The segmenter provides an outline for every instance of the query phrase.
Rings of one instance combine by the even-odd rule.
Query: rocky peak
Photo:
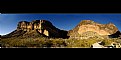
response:
[[[63,37],[65,38],[67,35],[67,31],[61,30],[57,28],[54,26],[53,25],[50,21],[46,20],[33,20],[32,22],[22,21],[19,22],[17,27],[17,31],[23,30],[22,31],[30,32],[34,30],[40,32],[38,33],[43,34],[50,37],[55,37],[62,38],[60,37],[64,38]]]
[[[83,25],[86,24],[91,24],[95,22],[91,20],[82,20],[79,24]]]
[[[52,25],[52,23],[46,20],[33,20],[32,22],[22,21],[19,22],[17,28],[17,30],[23,30],[28,31],[38,29],[40,29],[42,25]]]
[[[82,20],[75,28],[69,31],[68,35],[73,37],[77,37],[85,33],[86,32],[91,31],[103,36],[104,35],[111,35],[117,32],[118,30],[118,28],[112,23],[107,24],[103,24],[97,23],[91,20]]]

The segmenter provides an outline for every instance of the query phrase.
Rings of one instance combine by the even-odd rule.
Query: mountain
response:
[[[121,35],[120,31],[119,33],[118,30],[119,31],[117,27],[112,23],[104,24],[97,23],[91,20],[82,20],[76,27],[71,30],[68,31],[68,36],[70,36],[70,38],[74,38],[77,37],[75,38],[82,37],[87,37],[91,36],[89,37],[102,36],[109,36],[114,38],[119,36],[120,35]],[[118,35],[117,33],[118,32]]]
[[[10,33],[4,36],[5,37],[20,37],[18,36],[27,37],[32,37],[39,36],[37,37],[41,36],[44,37],[42,36],[46,37],[59,38],[66,38],[67,36],[67,34],[68,32],[64,30],[61,30],[57,28],[54,26],[53,25],[50,21],[44,20],[33,20],[32,22],[22,21],[19,22],[17,26],[17,29]]]
[[[15,30],[12,32],[4,36],[2,36],[2,38],[15,37],[20,37],[27,38],[31,37],[35,38],[38,37],[42,37],[57,38],[65,38],[63,39],[68,38],[76,38],[87,39],[91,37],[106,38],[121,38],[121,33],[118,29],[113,23],[103,24],[98,23],[91,20],[82,20],[76,27],[71,30],[67,31],[65,30],[61,30],[55,27],[50,21],[46,20],[34,20],[30,22],[26,21],[22,21],[18,22],[18,24],[16,30]]]

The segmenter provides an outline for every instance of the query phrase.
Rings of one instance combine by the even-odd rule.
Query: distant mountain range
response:
[[[119,38],[121,37],[121,33],[116,26],[112,23],[107,24],[103,24],[97,23],[91,20],[84,20],[79,23],[76,27],[71,30],[67,31],[65,30],[61,30],[57,28],[54,26],[53,25],[50,21],[46,20],[33,20],[32,22],[22,21],[18,22],[18,24],[16,30],[15,30],[12,32],[6,35],[2,36],[2,38],[18,37],[21,37],[19,36],[27,38],[32,37],[36,38],[37,37],[42,37],[57,38],[65,38],[63,39],[68,38],[74,38],[81,39],[79,38],[83,39],[93,37],[98,37],[103,38],[104,36],[110,38]]]

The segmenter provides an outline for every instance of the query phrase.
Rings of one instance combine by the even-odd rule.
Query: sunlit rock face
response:
[[[29,32],[29,31],[36,30],[40,33],[50,37],[60,37],[58,38],[62,37],[66,37],[67,35],[67,31],[61,30],[57,28],[54,26],[53,25],[50,21],[46,20],[33,20],[32,22],[22,21],[19,22],[17,28],[17,30],[21,30]]]
[[[80,37],[80,35],[84,35],[85,32],[90,32],[90,31],[95,33],[101,36],[107,35],[111,35],[116,33],[118,30],[118,28],[112,23],[107,24],[103,24],[97,23],[91,20],[84,20],[82,21],[73,29],[68,32],[68,35],[71,37]],[[91,34],[93,35],[87,33],[87,35],[89,35],[93,36],[95,34]]]

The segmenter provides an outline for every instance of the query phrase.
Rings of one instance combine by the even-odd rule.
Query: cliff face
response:
[[[89,31],[94,32],[94,34],[91,34],[92,37],[96,32],[96,34],[97,34],[101,36],[107,35],[111,35],[116,33],[118,30],[118,29],[115,25],[111,23],[107,24],[100,24],[95,22],[91,20],[84,20],[82,21],[73,29],[68,32],[68,35],[71,37],[80,37],[81,34],[81,36],[86,32],[91,32]],[[89,35],[88,33],[86,34],[90,36],[90,34]]]
[[[49,26],[51,26],[55,28],[52,24],[52,23],[46,20],[35,20],[31,22],[23,21],[19,22],[18,25],[17,30],[21,30],[29,32],[33,30],[37,30],[41,33],[47,35],[45,36],[49,36],[49,28],[53,29]]]
[[[33,20],[32,22],[22,21],[19,22],[17,27],[17,31],[18,30],[31,31],[31,30],[42,29],[44,25],[45,27],[45,24],[47,28],[48,26],[52,25],[51,22],[50,22],[46,20]]]
[[[11,36],[9,35],[15,36],[17,35],[15,34],[19,34],[17,36],[20,35],[26,35],[26,36],[30,35],[34,34],[35,35],[34,33],[38,33],[42,35],[49,36],[47,37],[61,38],[66,38],[67,34],[67,31],[61,30],[52,25],[52,23],[46,20],[33,20],[32,22],[22,21],[19,22],[17,26],[17,29],[11,33],[7,35]],[[30,34],[30,32],[34,32],[32,33]]]

